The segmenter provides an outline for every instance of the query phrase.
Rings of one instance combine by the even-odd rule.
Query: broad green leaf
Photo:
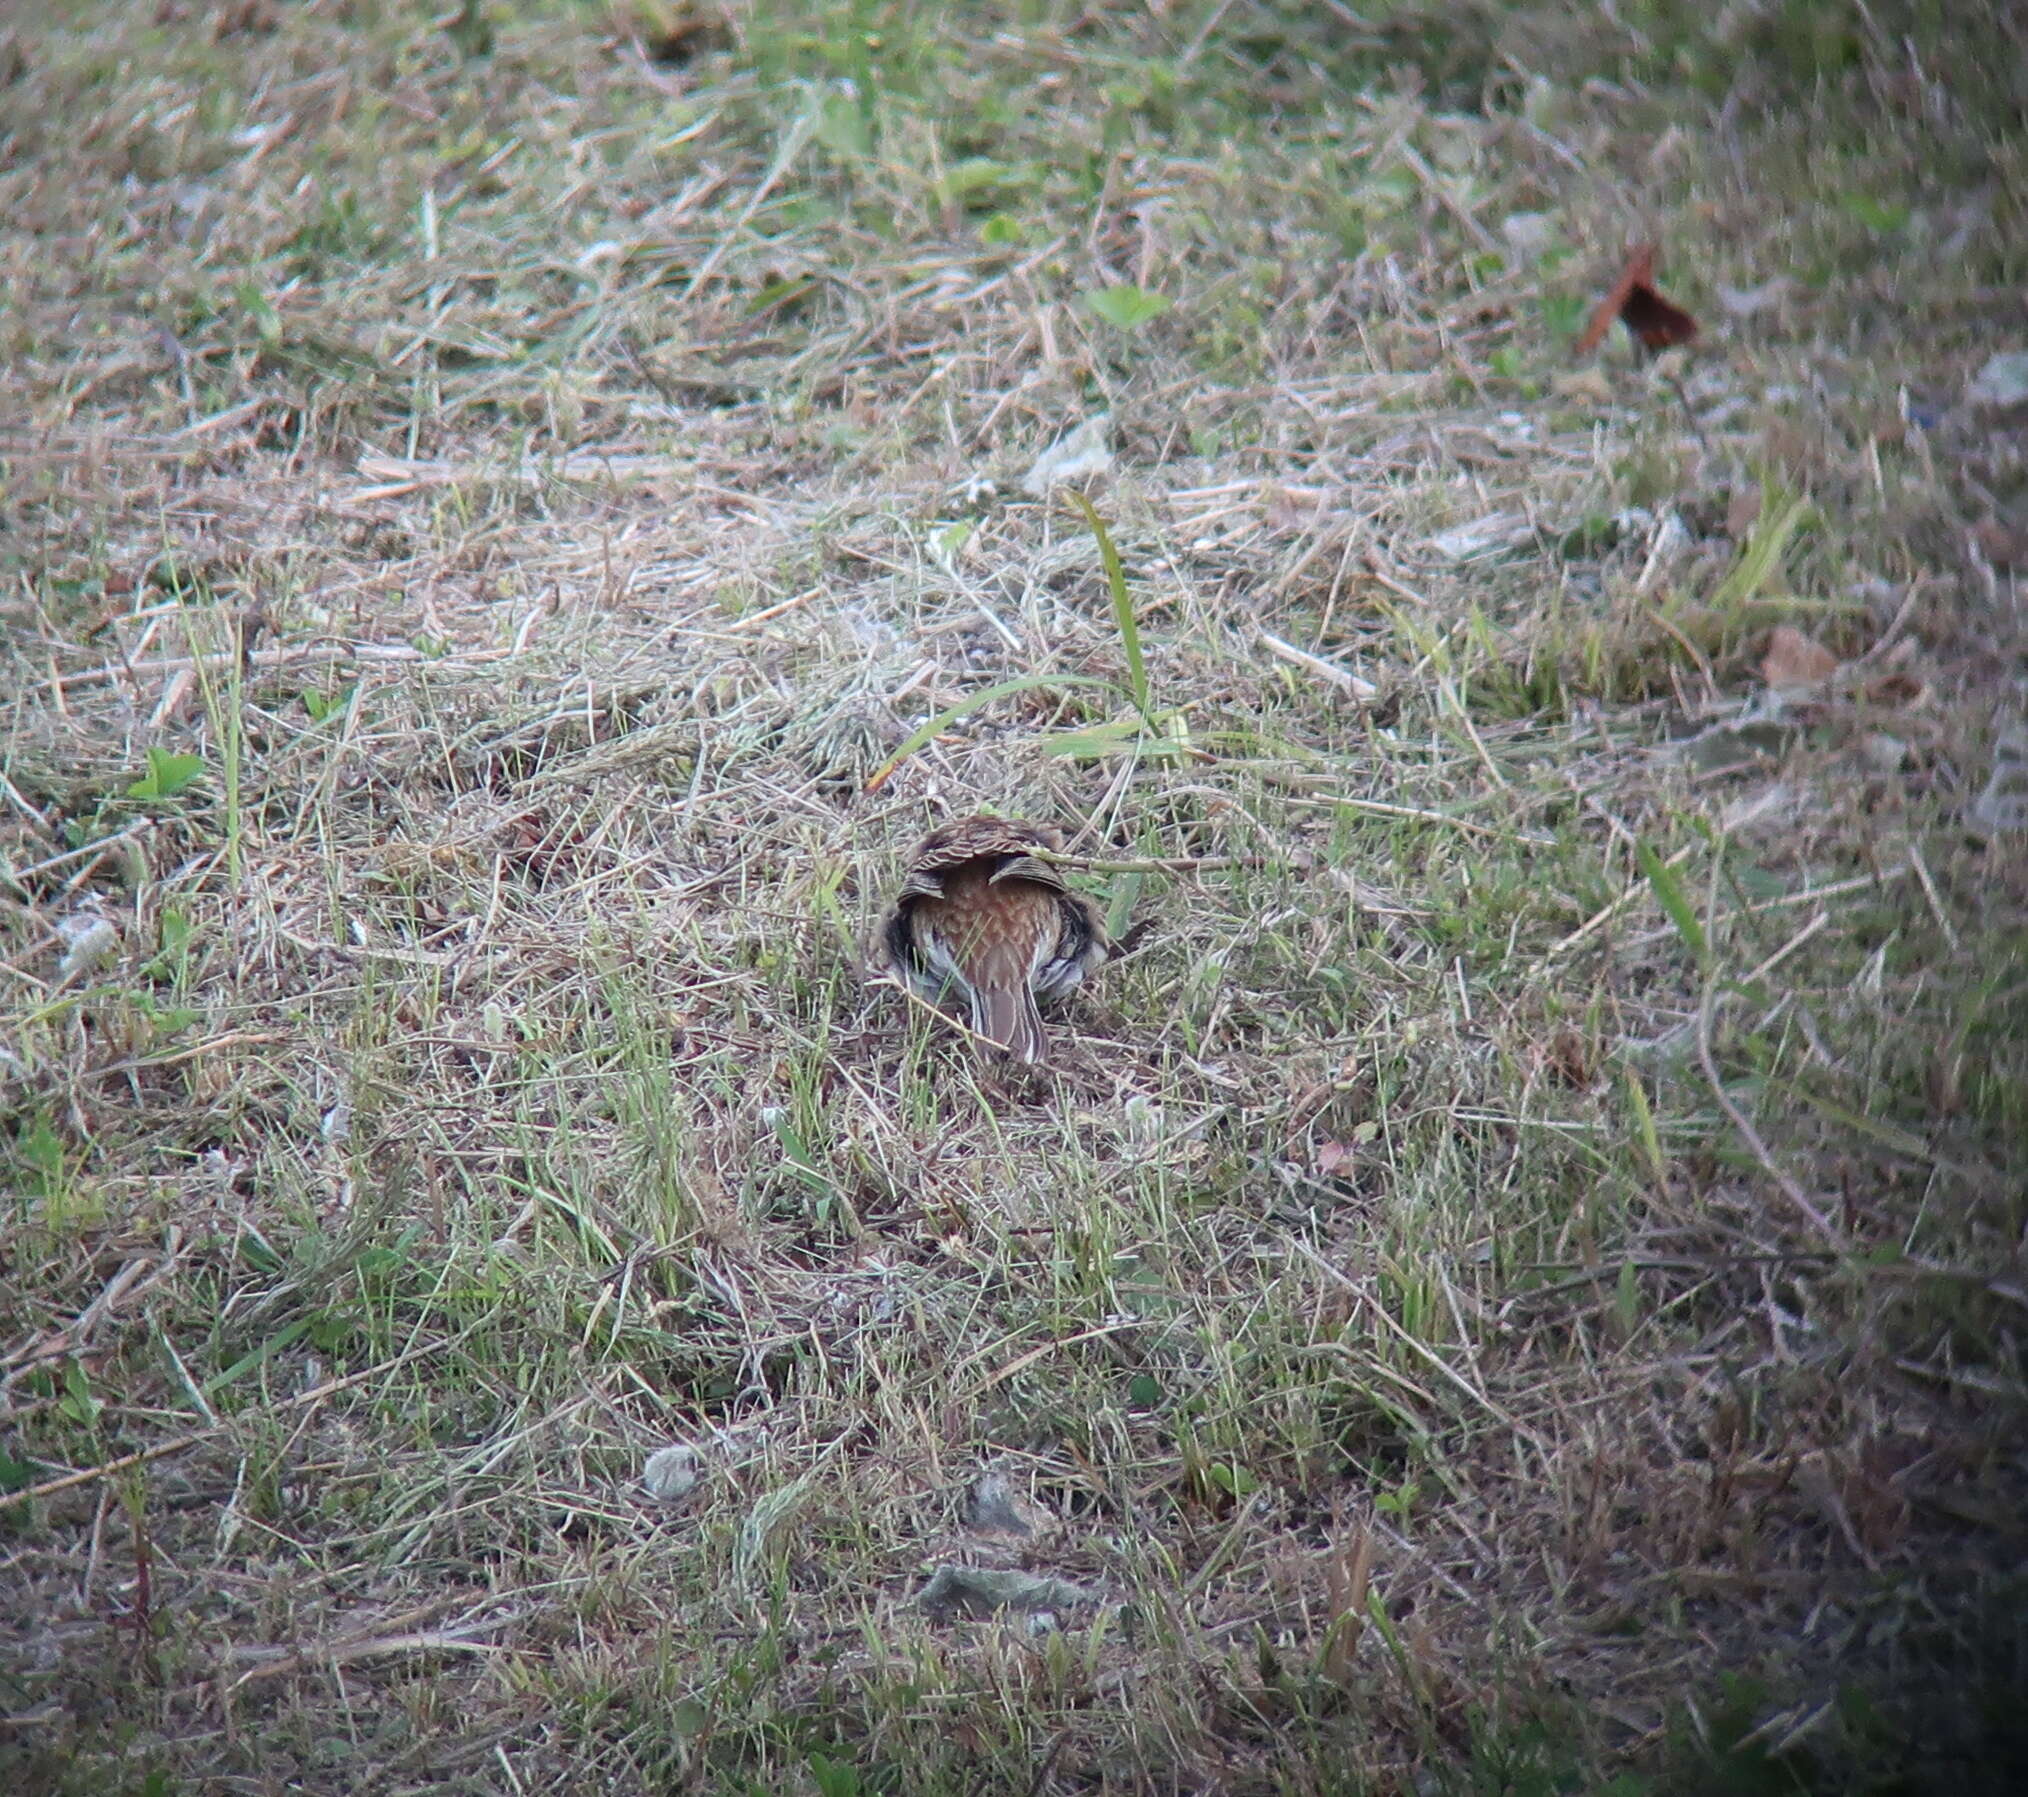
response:
[[[746,317],[755,317],[790,306],[816,289],[820,282],[814,274],[770,279],[744,307]]]
[[[263,343],[271,348],[281,343],[283,332],[278,313],[269,299],[257,286],[250,282],[243,282],[235,288],[235,297],[245,315],[253,324]]]
[[[1039,178],[1037,167],[1033,163],[1007,164],[988,158],[968,158],[953,165],[935,184],[934,193],[941,203],[965,202],[995,191],[1020,190],[1034,186]]]
[[[1658,1131],[1652,1108],[1640,1075],[1629,1065],[1623,1073],[1630,1107],[1634,1113],[1639,1138],[1650,1176],[1658,1186],[1666,1179],[1667,1165],[1660,1143]]]
[[[148,770],[128,788],[128,797],[143,799],[165,798],[179,795],[203,773],[204,761],[199,755],[175,753],[151,746],[147,751]]]
[[[1137,871],[1118,875],[1112,889],[1104,922],[1107,936],[1114,943],[1120,942],[1126,935],[1134,908],[1139,899],[1145,876]]]
[[[1080,296],[1085,308],[1103,321],[1121,330],[1131,332],[1169,310],[1174,302],[1162,294],[1146,290],[1130,283],[1122,283],[1100,290],[1088,291]]]

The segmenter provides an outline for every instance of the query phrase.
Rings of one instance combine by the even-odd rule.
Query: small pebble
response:
[[[672,1444],[659,1449],[649,1457],[643,1469],[642,1482],[652,1497],[663,1503],[674,1503],[687,1496],[702,1480],[697,1452],[685,1444]]]

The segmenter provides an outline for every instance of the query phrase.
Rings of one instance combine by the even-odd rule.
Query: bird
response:
[[[1061,851],[1064,836],[1055,827],[978,814],[940,825],[914,849],[899,896],[882,924],[881,942],[891,972],[930,1001],[964,1000],[973,1032],[1019,1062],[1041,1065],[1048,1054],[1037,1001],[1067,993],[1107,958],[1111,948],[1099,909],[1090,899],[1069,889],[1057,869],[1034,851]]]

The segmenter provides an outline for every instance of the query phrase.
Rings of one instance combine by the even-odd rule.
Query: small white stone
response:
[[[1793,283],[1787,276],[1776,275],[1751,288],[1734,288],[1719,282],[1716,289],[1722,308],[1734,318],[1750,318],[1778,304],[1786,295]]]
[[[687,1496],[701,1481],[702,1474],[696,1449],[684,1444],[671,1444],[658,1450],[648,1458],[643,1469],[642,1482],[652,1497],[663,1503],[674,1503]]]
[[[1882,774],[1890,774],[1900,770],[1907,755],[1907,745],[1900,739],[1887,732],[1869,732],[1860,743],[1862,757],[1870,768]]]
[[[91,972],[105,962],[117,950],[120,940],[119,930],[110,920],[93,913],[79,912],[64,918],[56,924],[57,934],[66,946],[58,967],[59,977],[67,979],[74,974]]]
[[[1506,551],[1527,539],[1532,528],[1524,514],[1500,511],[1438,534],[1430,539],[1430,547],[1446,560],[1461,561]]]
[[[1533,263],[1550,247],[1556,236],[1555,222],[1551,214],[1539,212],[1520,212],[1509,215],[1501,224],[1501,233],[1516,263]]]
[[[1987,361],[1967,388],[1967,397],[1973,404],[2009,410],[2028,401],[2028,350],[1997,353]]]
[[[1059,484],[1110,470],[1114,460],[1110,445],[1111,413],[1102,412],[1078,425],[1043,452],[1021,482],[1023,492],[1034,498],[1042,497]]]

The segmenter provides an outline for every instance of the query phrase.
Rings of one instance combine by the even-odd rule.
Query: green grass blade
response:
[[[1099,547],[1114,613],[1128,667],[1131,698],[1145,719],[1150,711],[1149,687],[1138,629],[1121,560],[1110,534],[1094,505],[1083,493],[1072,491],[1066,495],[1083,516]]]
[[[1017,677],[974,693],[925,722],[909,735],[891,758],[867,780],[864,791],[872,793],[884,786],[900,764],[958,720],[996,700],[1023,692],[1065,686],[1089,686],[1116,693],[1112,683],[1092,677],[1063,674],[1041,674]]]
[[[1762,514],[1736,564],[1713,592],[1709,608],[1723,619],[1755,601],[1772,580],[1777,579],[1790,542],[1798,530],[1816,514],[1813,503],[1800,496],[1781,503],[1775,490],[1767,492]]]
[[[1635,844],[1637,864],[1656,894],[1658,902],[1683,941],[1701,964],[1708,954],[1708,937],[1675,872],[1644,840]]]
[[[302,1318],[288,1324],[274,1336],[219,1373],[204,1381],[200,1389],[207,1399],[291,1345],[309,1330],[314,1319]]]

